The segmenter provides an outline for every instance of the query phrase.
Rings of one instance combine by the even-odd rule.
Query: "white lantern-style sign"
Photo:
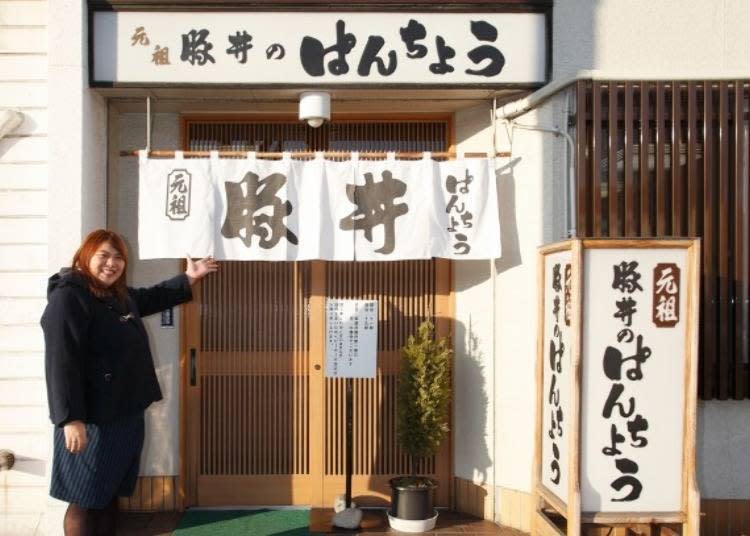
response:
[[[535,507],[531,519],[532,535],[581,535],[581,524],[623,525],[646,524],[682,524],[682,535],[698,536],[700,503],[695,473],[695,450],[697,387],[697,355],[700,240],[566,240],[539,249],[539,328],[537,374],[537,413],[534,485]]]

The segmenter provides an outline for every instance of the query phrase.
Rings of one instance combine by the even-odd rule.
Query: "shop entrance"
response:
[[[432,318],[439,334],[450,335],[452,323],[451,265],[449,260],[434,259],[423,261],[371,262],[223,262],[220,273],[201,282],[193,302],[185,308],[184,330],[182,487],[186,505],[332,505],[334,496],[343,492],[345,481],[344,380],[325,379],[325,298],[377,299],[379,303],[378,377],[354,382],[354,465],[353,494],[360,505],[384,505],[388,501],[390,477],[409,472],[408,460],[395,443],[395,390],[401,347],[423,319]],[[184,149],[283,151],[335,150],[348,151],[447,151],[451,126],[448,119],[384,121],[372,119],[335,123],[313,130],[297,122],[252,122],[188,118],[183,126]],[[439,505],[449,506],[451,493],[452,459],[450,437],[435,457],[425,461],[419,472],[436,477],[441,483],[436,499]]]

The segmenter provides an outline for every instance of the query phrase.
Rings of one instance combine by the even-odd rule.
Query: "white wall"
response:
[[[0,515],[5,518],[0,530],[4,534],[33,530],[38,522],[38,513],[44,509],[47,488],[45,476],[47,453],[48,424],[44,383],[43,340],[38,321],[44,306],[47,274],[48,151],[47,30],[47,1],[33,2],[0,2],[0,109],[17,109],[25,115],[23,124],[0,142],[0,449],[9,449],[17,456],[14,470],[0,473]]]
[[[13,470],[0,474],[0,511],[3,534],[58,533],[62,527],[59,515],[48,523],[39,518],[50,504],[47,499],[51,452],[51,426],[49,422],[44,381],[43,338],[38,322],[46,302],[46,278],[69,261],[83,234],[92,228],[104,225],[105,145],[106,107],[102,98],[87,90],[85,2],[66,0],[7,0],[0,2],[0,108],[16,108],[25,114],[25,121],[18,130],[0,142],[0,447],[14,451],[17,461]]]
[[[146,413],[146,439],[142,453],[140,473],[144,475],[177,475],[179,468],[179,360],[180,327],[179,308],[174,308],[175,328],[160,328],[160,314],[144,319],[149,336],[158,379],[164,396],[163,400],[152,405]],[[130,262],[128,281],[130,286],[148,286],[178,273],[180,269],[180,260],[138,260],[138,244],[137,240],[138,224],[138,159],[134,157],[115,157],[117,174],[111,178],[109,197],[110,228],[122,234],[129,248]],[[116,145],[111,153],[119,153],[119,149],[145,148],[146,138],[146,114],[113,114],[116,125],[110,131],[116,133]],[[154,147],[178,147],[180,142],[178,114],[155,114],[153,118],[152,143]]]
[[[569,76],[582,69],[594,69],[646,78],[735,77],[746,77],[750,71],[750,33],[746,31],[750,24],[750,3],[744,0],[632,0],[625,2],[618,0],[556,0],[553,11],[553,62],[554,78]]]
[[[510,131],[502,124],[497,124],[498,151],[511,151],[512,157],[498,158],[496,176],[500,210],[502,256],[497,261],[454,262],[456,299],[455,446],[455,470],[458,477],[529,492],[534,445],[536,330],[536,249],[540,245],[564,238],[564,176],[554,170],[565,170],[564,141],[549,134],[519,130]],[[457,151],[491,151],[493,142],[489,103],[461,111],[455,115]],[[555,127],[564,126],[563,97],[558,97],[540,110],[527,114],[522,122]],[[492,269],[496,274],[494,284],[495,307],[487,297],[493,294]]]

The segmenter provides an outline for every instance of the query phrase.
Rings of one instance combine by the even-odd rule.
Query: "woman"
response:
[[[211,257],[194,262],[189,257],[186,272],[150,288],[134,289],[126,286],[127,250],[122,238],[113,231],[98,230],[89,234],[73,257],[72,266],[51,277],[48,286],[48,303],[41,320],[45,338],[45,363],[50,418],[55,425],[51,496],[70,503],[64,518],[65,535],[114,534],[118,496],[131,496],[136,482],[144,431],[144,410],[153,402],[162,398],[149,347],[148,335],[140,317],[156,313],[192,299],[191,285],[219,267]]]

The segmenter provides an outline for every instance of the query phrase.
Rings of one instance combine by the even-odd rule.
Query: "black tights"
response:
[[[73,503],[69,503],[64,519],[64,532],[65,536],[115,536],[116,521],[118,506],[118,501],[116,496],[110,504],[103,509],[93,509],[85,508]]]

